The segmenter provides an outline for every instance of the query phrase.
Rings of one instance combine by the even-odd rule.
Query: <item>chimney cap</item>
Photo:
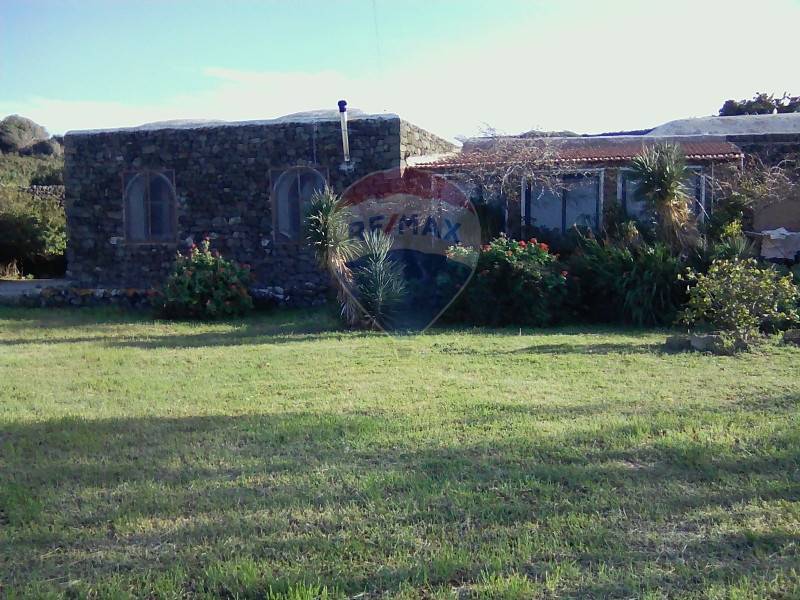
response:
[[[347,104],[346,100],[339,100],[338,102],[339,112],[343,113],[346,112],[346,108]]]

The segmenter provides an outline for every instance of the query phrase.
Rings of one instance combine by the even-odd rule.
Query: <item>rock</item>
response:
[[[736,338],[731,334],[725,335],[718,333],[710,333],[706,334],[692,334],[690,337],[691,348],[696,351],[705,352],[721,355],[730,355],[737,351],[747,349],[747,344],[744,340]]]
[[[17,152],[39,141],[48,140],[49,137],[45,129],[33,121],[24,117],[17,115],[11,115],[0,121],[0,150],[5,153],[12,152]]]
[[[783,337],[783,342],[787,344],[792,344],[800,346],[800,329],[791,329],[784,332]]]
[[[673,334],[675,335],[668,336],[665,343],[666,350],[674,352],[678,352],[691,350],[692,346],[690,336],[687,334]]]

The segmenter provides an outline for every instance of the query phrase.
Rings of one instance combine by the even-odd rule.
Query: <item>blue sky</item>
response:
[[[486,125],[511,133],[532,128],[567,129],[585,132],[651,126],[674,118],[712,114],[727,97],[749,97],[758,90],[800,93],[800,70],[796,65],[796,28],[800,21],[800,0],[763,0],[757,4],[710,0],[632,1],[386,0],[246,1],[0,0],[0,114],[17,113],[30,116],[58,134],[68,129],[123,126],[174,118],[260,119],[313,108],[334,107],[340,96],[364,110],[394,112],[448,137],[473,134]]]

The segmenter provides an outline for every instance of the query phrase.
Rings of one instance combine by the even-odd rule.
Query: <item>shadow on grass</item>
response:
[[[255,560],[268,565],[243,596],[259,596],[272,578],[324,582],[348,593],[396,591],[402,586],[470,585],[487,569],[524,572],[538,581],[557,561],[577,565],[578,576],[561,584],[564,594],[614,596],[639,590],[624,582],[591,583],[598,565],[628,573],[641,572],[637,585],[696,591],[703,584],[772,577],[797,557],[796,541],[780,531],[758,533],[762,541],[749,540],[746,523],[727,537],[705,537],[701,531],[723,517],[697,517],[753,502],[800,500],[798,432],[779,428],[756,449],[661,436],[624,425],[599,427],[591,433],[538,433],[446,446],[407,439],[412,424],[401,417],[299,412],[263,415],[56,421],[0,425],[0,488],[14,492],[0,495],[0,558],[10,584],[20,585],[38,580],[94,582],[122,574],[142,585],[160,572],[180,567],[183,589],[222,593],[208,578],[209,567]],[[502,407],[497,410],[510,422],[520,419],[518,412]]]
[[[240,319],[196,323],[186,322],[154,321],[149,315],[106,309],[12,309],[0,307],[0,344],[8,346],[36,344],[50,345],[84,343],[100,343],[110,347],[150,349],[219,347],[249,345],[276,344],[359,337],[381,337],[383,333],[344,329],[330,309],[296,310],[280,310],[269,313],[259,313]],[[496,329],[449,326],[428,329],[423,335],[433,338],[450,335],[515,337],[533,334],[543,339],[558,337],[558,343],[536,345],[498,352],[522,354],[571,354],[662,353],[660,344],[638,340],[653,333],[647,330],[591,326],[579,327],[573,326],[545,329],[500,328]],[[447,343],[438,349],[435,343],[434,348],[449,354],[480,354],[482,349]],[[170,331],[142,329],[135,336],[119,331],[127,325],[134,325],[169,327]],[[623,336],[631,340],[618,342],[594,341],[593,336]],[[198,326],[212,329],[198,332],[192,331]],[[19,335],[17,337],[2,337],[3,332]],[[30,337],[18,334],[35,331]],[[497,354],[498,350],[490,349],[486,353]],[[66,329],[64,336],[58,334]],[[82,333],[88,329],[90,334]]]

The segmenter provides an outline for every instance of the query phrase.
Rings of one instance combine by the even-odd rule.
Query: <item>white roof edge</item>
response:
[[[312,111],[308,113],[298,113],[271,119],[259,120],[228,121],[216,120],[173,120],[148,123],[137,126],[116,128],[81,130],[71,130],[66,132],[64,136],[91,135],[109,133],[146,132],[168,130],[186,130],[231,127],[258,126],[317,123],[324,122],[339,122],[338,110],[335,115],[323,114],[318,111]],[[348,110],[348,120],[391,120],[400,119],[399,115],[394,113],[381,113],[371,114]]]

